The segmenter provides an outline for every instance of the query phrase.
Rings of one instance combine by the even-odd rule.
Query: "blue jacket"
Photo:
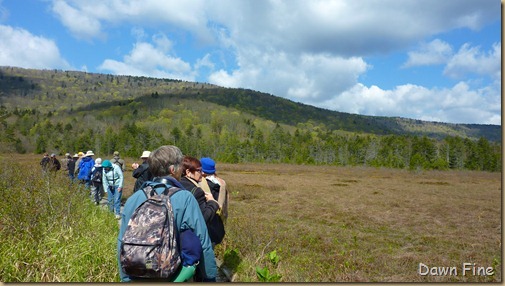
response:
[[[183,186],[171,176],[162,178],[168,180],[167,185],[178,187],[182,189],[174,194],[170,197],[174,213],[176,228],[178,232],[177,235],[184,230],[191,229],[198,237],[202,245],[203,253],[200,263],[198,267],[202,267],[202,272],[206,275],[205,279],[215,279],[217,274],[217,268],[214,253],[207,229],[206,224],[197,202],[193,195],[188,191],[184,190]],[[121,217],[121,225],[118,237],[117,246],[117,257],[121,281],[126,282],[131,281],[130,277],[123,273],[120,264],[120,253],[121,241],[127,226],[129,220],[135,209],[143,203],[146,199],[144,192],[136,192],[127,199]],[[160,193],[164,190],[160,188],[155,190]]]
[[[80,180],[84,180],[89,181],[91,178],[91,171],[94,166],[94,161],[92,157],[83,157],[80,162],[78,167],[79,167],[78,179]]]

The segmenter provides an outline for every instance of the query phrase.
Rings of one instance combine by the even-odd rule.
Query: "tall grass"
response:
[[[0,192],[2,197],[0,204],[0,281],[7,282],[112,282],[119,281],[116,258],[116,242],[118,230],[118,223],[110,213],[94,205],[89,198],[89,194],[76,184],[72,185],[64,174],[42,174],[39,166],[23,165],[9,161],[2,160],[2,166],[9,166],[0,169]]]
[[[456,171],[409,172],[404,170],[365,168],[345,168],[329,166],[302,166],[279,164],[218,164],[219,173],[227,182],[231,193],[225,241],[216,247],[216,254],[233,273],[234,282],[282,281],[286,282],[502,282],[502,232],[501,177],[499,173]],[[68,184],[68,179],[61,174],[55,177],[43,177],[33,156],[28,155],[1,160],[0,176],[0,282],[118,282],[115,245],[119,226],[111,213],[92,205],[88,193]],[[419,262],[434,267],[459,267],[458,276],[423,276],[418,273]],[[462,263],[474,263],[478,266],[491,267],[495,270],[494,275],[461,275]],[[133,182],[129,170],[125,175],[125,198],[130,195]]]

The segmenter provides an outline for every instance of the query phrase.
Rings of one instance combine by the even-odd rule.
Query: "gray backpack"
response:
[[[172,277],[178,270],[181,263],[178,244],[176,238],[176,232],[175,221],[171,203],[169,197],[181,189],[174,187],[168,187],[164,184],[154,184],[150,181],[146,187],[142,189],[147,199],[134,212],[129,220],[128,225],[121,241],[120,256],[120,263],[124,273],[135,278],[159,278],[163,279]],[[154,190],[160,187],[166,188],[161,195]]]

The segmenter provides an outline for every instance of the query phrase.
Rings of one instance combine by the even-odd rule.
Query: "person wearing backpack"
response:
[[[113,158],[109,161],[113,164],[115,164],[119,166],[122,172],[125,172],[125,164],[124,160],[120,158],[119,153],[118,151],[114,151],[113,156]]]
[[[107,190],[108,198],[108,202],[109,210],[115,213],[116,219],[120,219],[120,215],[121,201],[123,185],[123,173],[119,166],[115,164],[113,164],[108,160],[104,160],[102,164],[103,170],[103,177],[102,179],[103,189]]]
[[[44,173],[48,171],[49,161],[50,159],[48,153],[44,153],[44,155],[41,161],[40,160],[40,164]]]
[[[143,152],[140,158],[143,160],[142,164],[140,165],[137,163],[133,163],[131,167],[135,170],[132,173],[132,175],[136,180],[133,191],[134,192],[138,191],[141,187],[143,183],[152,179],[152,176],[149,170],[149,165],[147,162],[147,160],[151,152],[149,151],[143,151]]]
[[[180,181],[182,185],[194,195],[198,203],[203,216],[205,220],[211,241],[215,245],[221,243],[225,235],[224,225],[218,214],[220,207],[217,201],[213,196],[211,192],[206,192],[200,187],[199,183],[202,179],[202,166],[199,160],[190,156],[185,156],[182,165],[182,177]]]
[[[121,224],[117,244],[117,256],[121,282],[134,281],[184,281],[179,277],[189,268],[183,263],[187,259],[185,247],[177,244],[186,242],[184,236],[189,230],[194,233],[198,239],[202,250],[200,260],[196,268],[201,272],[204,281],[216,282],[217,268],[214,253],[205,222],[197,202],[193,195],[180,184],[182,170],[181,166],[183,155],[178,147],[165,145],[160,147],[152,152],[148,159],[149,169],[154,177],[152,181],[148,181],[145,188],[132,194],[125,203],[121,219]],[[158,261],[155,265],[163,265],[176,269],[174,273],[169,273],[164,277],[140,278],[131,274],[132,270],[128,264],[129,252],[125,249],[127,245],[125,234],[129,237],[131,228],[137,225],[134,220],[141,209],[154,197],[163,198],[165,204],[170,205],[175,231],[163,238],[172,240],[174,234],[176,245],[171,249],[180,253],[172,255],[173,263],[166,261]],[[145,268],[149,265],[140,263],[137,268]],[[148,226],[147,221],[141,226],[146,229]],[[148,200],[146,192],[153,195]],[[180,256],[177,260],[177,255],[182,256],[182,267]],[[145,240],[146,236],[138,239]]]
[[[91,181],[91,190],[92,196],[96,205],[100,205],[99,204],[102,198],[103,188],[103,174],[102,159],[98,157],[95,161],[95,164],[92,170]]]
[[[93,157],[94,155],[93,151],[89,150],[86,154],[81,160],[79,164],[79,168],[78,179],[82,183],[84,184],[86,189],[89,189],[91,184],[91,171],[93,167],[95,164]]]
[[[215,200],[217,200],[221,208],[219,214],[224,222],[226,222],[228,215],[229,193],[226,186],[226,182],[222,178],[217,175],[216,170],[216,165],[214,160],[208,157],[203,157],[205,158],[201,158],[202,174],[204,179],[200,182],[200,186],[205,190],[211,192]]]
[[[61,164],[57,158],[56,159],[56,154],[52,153],[51,156],[49,160],[48,167],[49,171],[55,173],[61,169]]]
[[[74,181],[75,175],[76,160],[78,159],[78,155],[76,154],[74,154],[73,157],[69,158],[69,160],[67,164],[68,174],[69,177],[72,183]]]

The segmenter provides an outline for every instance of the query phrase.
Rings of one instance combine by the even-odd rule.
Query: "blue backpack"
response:
[[[92,160],[86,161],[82,161],[80,164],[80,169],[78,175],[78,179],[81,180],[90,180],[91,178],[91,171],[94,166],[94,160],[90,159]]]

